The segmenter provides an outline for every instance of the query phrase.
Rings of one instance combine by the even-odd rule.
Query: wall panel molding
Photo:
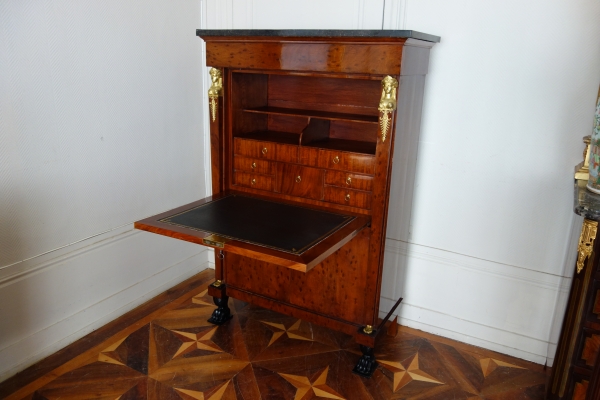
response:
[[[4,270],[13,270],[11,274],[6,274],[1,278],[0,295],[0,320],[12,322],[0,328],[0,381],[53,353],[202,270],[210,267],[208,253],[204,247],[186,243],[133,229],[128,225],[48,254],[20,263]],[[130,266],[142,266],[140,273],[124,270]]]
[[[397,315],[399,324],[469,344],[477,346],[544,365],[546,361],[550,367],[552,359],[546,356],[549,346],[557,344],[551,344],[547,341],[488,326],[472,321],[465,320],[446,314],[413,305],[404,300],[395,315]],[[381,297],[381,310],[389,310],[396,303],[391,299]],[[380,316],[384,316],[386,313],[381,312]]]
[[[557,299],[565,299],[570,287],[571,278],[504,264],[416,244],[399,241],[387,238],[385,260],[388,275],[384,277],[380,316],[383,317],[399,297],[404,297],[403,303],[396,312],[401,324],[539,363],[552,363],[556,344],[551,335],[551,316],[555,310]],[[528,304],[528,308],[523,309],[522,304]]]
[[[406,29],[406,18],[407,6],[408,0],[386,0],[384,9],[383,18],[383,29],[396,29],[401,30]]]

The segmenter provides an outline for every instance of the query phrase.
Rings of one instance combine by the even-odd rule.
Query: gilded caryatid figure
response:
[[[391,113],[396,109],[397,89],[399,85],[397,80],[388,75],[382,81],[382,93],[378,109],[381,113],[380,118],[381,136],[382,142],[385,142],[391,122]]]
[[[222,80],[221,71],[215,68],[211,68],[209,72],[211,79],[211,86],[208,92],[208,96],[210,100],[210,105],[212,121],[214,122],[216,120],[216,116],[219,96],[222,96],[222,91],[223,87]]]

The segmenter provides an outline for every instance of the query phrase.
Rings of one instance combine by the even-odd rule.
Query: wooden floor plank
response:
[[[206,270],[1,384],[0,399],[211,399],[288,399],[293,400],[317,398],[342,399],[492,399],[509,398],[542,399],[548,371],[536,364],[405,327],[393,328],[390,335],[383,335],[375,350],[379,366],[371,379],[362,378],[350,372],[361,354],[350,336],[230,298],[233,319],[224,325],[214,326],[207,321],[215,307],[207,293],[207,286],[214,278],[213,270]]]

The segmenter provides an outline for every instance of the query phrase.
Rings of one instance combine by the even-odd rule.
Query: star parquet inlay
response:
[[[25,387],[15,399],[91,399],[240,400],[379,399],[542,399],[546,375],[539,366],[493,352],[401,327],[395,337],[383,336],[374,351],[380,366],[369,380],[350,372],[361,354],[351,337],[310,323],[231,299],[232,320],[219,327],[206,322],[215,307],[204,285],[163,307],[149,318],[143,319]]]

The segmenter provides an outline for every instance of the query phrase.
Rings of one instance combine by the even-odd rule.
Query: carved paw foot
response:
[[[217,304],[217,309],[214,310],[211,317],[208,322],[216,325],[220,325],[225,323],[231,319],[232,317],[230,310],[228,306],[228,297],[224,296],[223,298],[212,298],[216,306]]]
[[[361,350],[363,353],[362,357],[359,359],[356,365],[353,370],[353,372],[359,375],[366,377],[371,377],[378,365],[375,359],[373,352],[373,348],[368,347],[361,345]]]

